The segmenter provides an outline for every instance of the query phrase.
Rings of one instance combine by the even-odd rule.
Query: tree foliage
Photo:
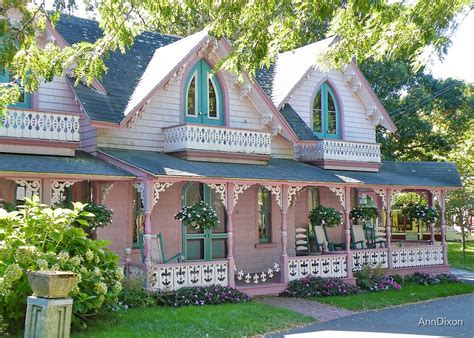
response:
[[[470,0],[420,0],[413,4],[383,0],[368,1],[350,0],[273,0],[259,1],[237,0],[229,1],[197,0],[84,0],[88,7],[95,9],[103,36],[94,43],[81,42],[62,49],[50,42],[41,47],[35,33],[44,31],[48,20],[54,25],[60,12],[75,7],[75,0],[54,0],[56,11],[46,12],[43,1],[38,1],[36,5],[27,0],[4,0],[0,6],[0,35],[5,36],[3,47],[0,52],[1,65],[10,71],[29,92],[36,90],[40,80],[50,80],[68,70],[80,81],[90,83],[106,71],[104,58],[112,51],[126,52],[138,34],[145,30],[150,30],[170,33],[187,34],[205,27],[213,36],[220,38],[224,37],[232,41],[233,51],[222,63],[226,68],[237,73],[243,70],[252,72],[257,68],[271,63],[279,52],[288,50],[329,35],[336,35],[341,37],[325,57],[326,64],[337,67],[343,66],[355,58],[359,60],[406,57],[413,63],[418,63],[423,47],[430,46],[442,53],[448,47],[450,33],[455,27],[454,18],[469,6]],[[12,82],[9,86],[0,87],[0,107],[13,102],[18,96],[17,85]]]

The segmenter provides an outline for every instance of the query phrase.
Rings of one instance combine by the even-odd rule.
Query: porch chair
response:
[[[316,242],[317,252],[323,252],[323,246],[324,242],[327,242],[329,251],[336,251],[336,249],[340,249],[343,250],[345,246],[344,244],[336,244],[329,241],[326,231],[325,227],[321,226],[313,226],[313,231],[315,242]]]
[[[387,247],[386,234],[385,229],[381,227],[376,227],[378,228],[374,228],[373,235],[372,239],[371,246],[375,248],[385,248]]]
[[[366,234],[364,230],[362,225],[358,224],[354,224],[352,225],[351,226],[351,248],[354,249],[364,249],[368,248],[366,236]]]
[[[300,227],[295,229],[295,247],[296,255],[308,255],[310,252],[308,229],[305,227]]]
[[[152,263],[162,264],[167,263],[174,260],[180,262],[182,257],[182,253],[178,253],[168,259],[165,257],[163,239],[161,233],[157,234],[151,234],[151,256],[150,258]],[[140,247],[142,259],[143,264],[145,262],[144,241],[143,234],[139,232],[138,236],[138,240]]]

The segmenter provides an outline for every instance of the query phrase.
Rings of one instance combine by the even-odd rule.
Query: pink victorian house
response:
[[[56,204],[72,200],[100,202],[113,209],[113,223],[97,232],[97,237],[111,241],[110,248],[122,257],[130,273],[146,275],[148,288],[153,290],[174,289],[185,286],[218,284],[236,287],[250,294],[274,293],[283,290],[289,281],[309,275],[350,279],[365,263],[402,274],[415,271],[438,272],[447,271],[444,212],[446,191],[462,186],[455,165],[448,163],[383,162],[375,135],[378,124],[393,133],[396,127],[355,62],[340,70],[322,70],[316,57],[332,43],[331,38],[280,54],[273,66],[258,71],[255,79],[243,73],[244,82],[238,81],[236,75],[220,69],[214,76],[211,68],[231,51],[226,40],[217,41],[203,32],[182,38],[149,32],[141,34],[127,54],[112,53],[106,61],[109,72],[90,86],[76,85],[67,75],[42,84],[37,93],[23,95],[20,103],[9,108],[0,130],[0,198],[9,203],[22,203],[25,197],[37,195],[47,204]],[[429,202],[439,204],[441,213],[440,230],[401,227],[392,206],[397,195],[406,191],[421,193]],[[43,43],[51,41],[61,46],[97,39],[102,34],[95,21],[65,16],[38,39]],[[221,228],[197,233],[184,226],[174,217],[181,207],[204,200],[216,210],[221,220]],[[351,230],[350,209],[361,204],[376,206],[380,213],[371,234]],[[319,205],[337,208],[343,215],[343,224],[334,228],[310,227],[308,220],[309,210]]]

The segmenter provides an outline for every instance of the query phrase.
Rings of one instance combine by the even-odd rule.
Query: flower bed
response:
[[[347,295],[361,292],[361,289],[357,286],[345,282],[340,279],[333,278],[311,277],[307,277],[289,282],[287,289],[281,293],[281,296],[290,297],[310,297],[319,296],[323,297],[328,296]]]
[[[187,305],[197,305],[201,306],[206,305],[212,305],[230,303],[240,303],[249,301],[250,297],[243,293],[235,289],[218,285],[210,285],[212,286],[200,287],[185,287],[169,293],[158,293],[157,298],[159,305],[164,305],[176,307]]]

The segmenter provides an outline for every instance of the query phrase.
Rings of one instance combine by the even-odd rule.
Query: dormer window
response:
[[[313,102],[312,126],[314,134],[321,138],[340,138],[340,122],[339,109],[335,95],[333,90],[328,83],[323,83],[316,95]]]
[[[185,100],[184,105],[185,122],[191,123],[211,125],[224,125],[224,117],[222,91],[220,84],[216,76],[212,74],[210,65],[205,60],[200,60],[192,67],[186,79],[184,96]]]

